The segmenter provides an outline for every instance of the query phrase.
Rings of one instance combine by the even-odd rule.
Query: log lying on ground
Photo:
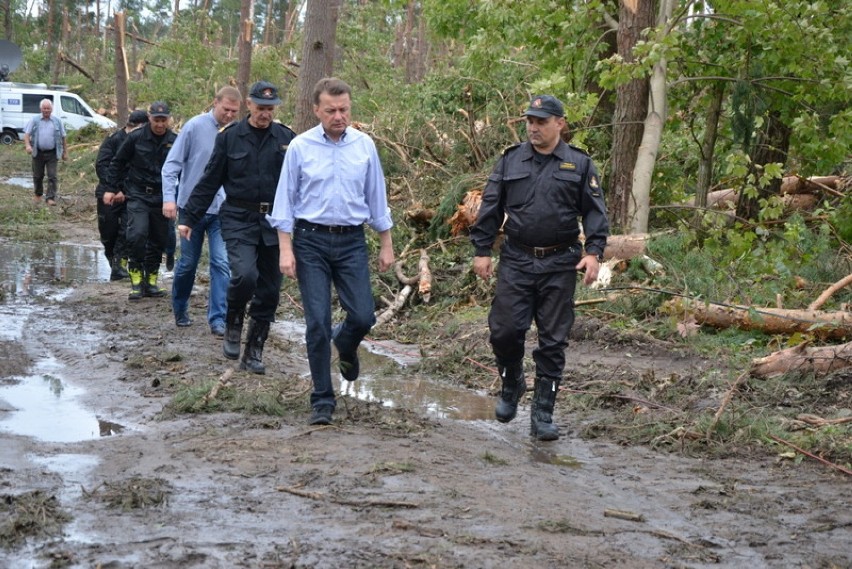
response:
[[[808,178],[797,176],[785,176],[782,180],[780,192],[787,207],[793,209],[810,209],[814,207],[822,193],[828,192],[837,195],[841,195],[844,184],[844,178],[839,176],[819,176]],[[739,197],[738,191],[730,188],[708,192],[706,207],[713,209],[732,209],[736,207]],[[685,201],[686,205],[695,206],[695,198]]]
[[[809,347],[805,343],[800,345],[773,353],[765,357],[753,360],[750,372],[752,376],[760,378],[768,378],[778,376],[793,371],[823,374],[852,365],[852,341],[844,344],[833,346]]]
[[[772,334],[792,334],[797,332],[810,334],[819,339],[841,340],[852,337],[852,314],[846,311],[833,311],[805,310],[732,306],[723,306],[689,301],[685,299],[675,299],[665,303],[661,309],[677,315],[691,315],[698,323],[722,329],[734,327],[746,330],[757,330]]]

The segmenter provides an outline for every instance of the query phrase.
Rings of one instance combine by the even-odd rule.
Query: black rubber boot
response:
[[[226,329],[223,344],[223,353],[226,358],[233,360],[239,359],[240,354],[240,350],[242,330],[245,312],[244,308],[233,310],[229,307],[226,314]]]
[[[557,426],[553,424],[552,417],[559,385],[559,380],[538,377],[535,379],[534,396],[531,412],[531,427],[530,434],[539,440],[544,441],[552,441],[559,439],[559,432]]]
[[[146,274],[143,280],[143,292],[144,296],[158,298],[166,296],[166,291],[158,286],[158,271],[154,271]]]
[[[263,348],[268,335],[270,324],[268,321],[261,321],[251,318],[249,324],[247,332],[246,345],[240,365],[240,370],[247,370],[257,374],[265,374],[265,367],[262,361]]]
[[[110,280],[114,281],[126,279],[130,276],[126,268],[126,261],[120,257],[116,255],[110,263],[111,267],[111,271]]]
[[[141,270],[137,269],[129,269],[129,275],[131,283],[131,291],[128,297],[129,300],[134,301],[140,300],[143,296],[143,274]]]
[[[501,393],[495,409],[495,415],[498,421],[503,423],[507,423],[514,419],[517,413],[517,409],[518,403],[526,391],[526,384],[523,372],[523,362],[519,362],[506,366],[500,366],[498,363],[498,369],[502,383]]]

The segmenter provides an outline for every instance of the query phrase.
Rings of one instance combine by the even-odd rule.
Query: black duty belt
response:
[[[141,193],[148,195],[161,195],[162,193],[161,187],[141,186],[140,189]]]
[[[577,244],[574,242],[541,247],[537,247],[526,245],[515,240],[509,239],[511,245],[537,258],[543,258],[565,251],[569,250]]]
[[[252,202],[240,200],[229,197],[226,198],[227,203],[239,208],[249,211],[260,213],[268,213],[272,212],[273,202]]]
[[[295,227],[302,229],[332,233],[346,233],[353,232],[362,228],[362,225],[342,225],[332,226],[313,223],[299,218],[295,223]]]

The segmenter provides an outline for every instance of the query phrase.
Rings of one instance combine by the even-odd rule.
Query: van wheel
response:
[[[0,136],[0,143],[7,145],[11,145],[18,139],[17,135],[6,131],[4,131]]]

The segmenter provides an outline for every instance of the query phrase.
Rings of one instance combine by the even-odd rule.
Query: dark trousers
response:
[[[127,240],[129,264],[129,268],[133,270],[141,270],[148,274],[154,274],[158,272],[163,253],[167,245],[169,221],[162,213],[162,202],[147,202],[143,200],[131,198],[127,203]]]
[[[532,352],[536,368],[536,376],[555,380],[561,379],[565,364],[565,350],[568,344],[568,336],[574,321],[574,296],[577,274],[574,270],[540,274],[535,274],[515,269],[505,263],[500,263],[495,294],[489,316],[490,340],[498,365],[509,365],[522,361],[524,356],[525,337],[534,318],[538,333],[538,347]]]
[[[283,277],[279,267],[279,248],[277,244],[273,246],[265,244],[261,235],[255,243],[244,240],[239,233],[223,231],[231,275],[227,293],[228,310],[243,309],[249,302],[248,315],[258,321],[273,322],[278,305]]]
[[[368,252],[363,227],[348,233],[329,233],[301,227],[297,224],[293,232],[293,248],[297,265],[297,276],[304,308],[308,360],[314,387],[310,400],[313,407],[324,405],[335,406],[335,397],[331,375],[332,311],[331,303],[331,288],[333,284],[346,315],[334,339],[339,350],[344,353],[354,353],[375,322],[374,303],[371,287]]]
[[[44,185],[43,183],[46,172],[48,180],[46,199],[55,200],[57,195],[57,170],[58,160],[55,149],[46,151],[39,151],[37,155],[32,158],[32,165],[34,188],[34,192],[36,196],[42,196],[44,193]]]
[[[125,202],[111,206],[104,204],[102,197],[97,197],[98,228],[100,240],[104,247],[104,253],[110,263],[117,257],[122,258],[127,258],[126,231],[126,218],[127,206]]]

